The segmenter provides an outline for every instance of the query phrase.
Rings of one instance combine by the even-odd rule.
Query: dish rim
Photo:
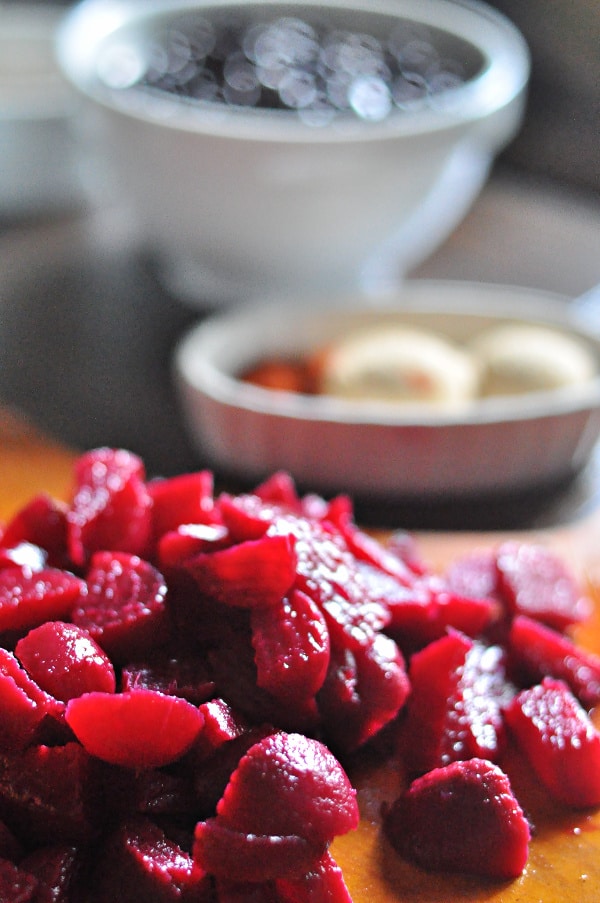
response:
[[[321,323],[324,319],[372,316],[417,319],[441,315],[457,321],[484,319],[499,323],[519,320],[556,328],[579,338],[592,347],[600,362],[600,336],[579,321],[569,307],[569,299],[553,293],[524,287],[487,283],[441,280],[409,280],[392,296],[386,296],[376,304],[370,299],[353,299],[346,307],[338,298],[332,307],[317,309],[312,302],[302,311],[292,310],[286,304],[274,309],[273,304],[218,313],[199,323],[180,339],[174,354],[174,373],[191,392],[231,409],[240,409],[267,417],[326,423],[393,428],[445,428],[522,422],[572,415],[600,407],[600,367],[597,377],[582,386],[536,392],[524,395],[477,399],[454,411],[402,409],[386,402],[360,402],[326,396],[310,396],[284,390],[274,390],[250,384],[237,377],[231,367],[220,365],[216,359],[233,336],[255,334],[260,326],[268,326],[271,335],[287,325],[290,336],[295,325],[309,317]],[[247,362],[255,362],[276,349],[275,344],[259,340],[247,356]],[[443,304],[426,297],[434,291],[455,297],[463,292],[470,296],[468,303]]]

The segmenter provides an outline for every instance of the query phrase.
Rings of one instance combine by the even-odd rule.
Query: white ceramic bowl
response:
[[[495,154],[514,136],[522,118],[530,58],[523,39],[509,21],[483,4],[462,0],[301,0],[286,5],[277,0],[265,0],[258,5],[274,16],[290,9],[301,15],[335,15],[340,23],[351,10],[353,27],[374,28],[370,16],[378,14],[386,29],[399,17],[442,31],[453,55],[469,57],[475,73],[460,87],[443,92],[435,104],[412,112],[398,110],[380,122],[339,118],[324,127],[312,127],[288,111],[229,108],[223,103],[190,104],[124,90],[109,90],[98,76],[118,49],[143,58],[145,37],[155,16],[206,8],[257,7],[255,0],[134,0],[85,0],[68,15],[57,46],[63,71],[86,99],[99,128],[93,131],[98,148],[109,160],[123,197],[129,200],[142,242],[156,253],[169,280],[181,293],[201,303],[375,291],[430,254],[462,219],[484,183]]]
[[[3,4],[0,14],[0,215],[6,217],[26,216],[78,206],[83,202],[83,191],[79,177],[77,143],[71,128],[77,105],[76,93],[63,75],[55,59],[54,49],[55,33],[64,13],[59,9],[37,4]]]
[[[380,306],[367,307],[357,299],[348,299],[343,306],[308,308],[303,313],[272,306],[213,316],[191,330],[176,350],[175,369],[185,420],[200,452],[224,472],[255,481],[280,468],[290,471],[300,484],[326,492],[342,490],[372,497],[445,497],[508,492],[547,486],[575,475],[588,460],[600,430],[600,377],[577,389],[477,400],[460,412],[445,413],[347,401],[325,396],[309,396],[260,388],[237,379],[239,373],[259,360],[283,354],[302,355],[356,326],[388,320],[430,328],[462,341],[491,325],[513,320],[555,325],[582,338],[600,358],[599,337],[579,326],[566,300],[534,290],[482,284],[408,281],[397,297]]]

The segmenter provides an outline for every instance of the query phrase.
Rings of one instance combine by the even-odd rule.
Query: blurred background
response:
[[[126,255],[119,219],[102,222],[102,241],[97,240],[98,221],[82,224],[73,211],[60,210],[56,215],[47,210],[16,216],[0,209],[0,296],[2,300],[2,367],[0,371],[0,400],[20,408],[51,435],[80,448],[103,444],[124,445],[143,455],[151,472],[175,472],[197,466],[200,459],[184,430],[172,388],[172,356],[175,343],[199,315],[167,294],[159,285],[151,261]],[[600,279],[600,0],[488,0],[521,30],[531,50],[532,68],[525,121],[516,139],[499,155],[489,183],[454,236],[408,276],[516,283],[575,297]],[[60,0],[37,0],[38,7],[65,11],[73,4]],[[28,5],[22,0],[0,0],[0,17],[12,8]]]

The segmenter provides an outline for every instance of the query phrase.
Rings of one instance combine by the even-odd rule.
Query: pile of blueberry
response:
[[[367,121],[382,121],[395,110],[408,110],[434,104],[442,93],[458,87],[474,74],[472,62],[466,65],[442,52],[438,38],[442,33],[408,21],[394,19],[392,27],[372,29],[385,32],[385,37],[285,14],[269,19],[236,16],[232,10],[226,18],[195,12],[163,20],[144,42],[114,46],[100,68],[100,78],[112,88],[141,88],[172,94],[190,101],[219,102],[246,108],[254,107],[296,111],[306,122],[317,125],[326,123],[343,112]]]

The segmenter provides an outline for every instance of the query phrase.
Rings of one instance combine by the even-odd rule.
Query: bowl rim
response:
[[[486,62],[479,73],[460,87],[444,92],[436,108],[428,108],[409,114],[399,112],[379,122],[364,122],[357,118],[335,119],[327,127],[316,128],[293,116],[282,117],[279,110],[235,110],[216,104],[182,104],[153,97],[143,108],[126,106],[93,79],[93,69],[96,49],[118,29],[154,15],[215,6],[215,0],[154,0],[151,10],[138,0],[81,0],[65,16],[57,33],[56,55],[63,72],[80,93],[114,113],[188,133],[210,134],[234,138],[293,143],[379,140],[448,130],[491,115],[516,100],[525,90],[529,77],[531,61],[528,47],[520,31],[507,17],[480,0],[406,0],[400,5],[394,0],[327,0],[331,7],[407,18],[445,30],[475,46],[482,54]],[[320,0],[260,0],[264,6],[292,6],[324,8]],[[255,0],[220,0],[218,8],[257,5]]]
[[[600,407],[600,374],[584,386],[542,391],[519,396],[476,399],[458,410],[444,411],[396,407],[387,403],[359,402],[325,396],[311,396],[260,387],[244,382],[218,362],[224,348],[231,345],[232,335],[246,338],[265,328],[273,335],[287,328],[289,335],[298,335],[298,324],[309,316],[321,325],[327,318],[336,317],[347,319],[349,314],[409,318],[410,322],[439,314],[452,318],[486,318],[499,323],[520,320],[558,328],[580,338],[594,349],[600,361],[600,335],[584,327],[570,309],[567,298],[548,292],[524,287],[472,282],[415,279],[407,281],[394,296],[386,296],[375,303],[370,299],[346,299],[346,305],[339,299],[330,307],[307,304],[301,312],[291,310],[289,303],[274,309],[273,304],[218,313],[199,323],[181,338],[175,349],[173,363],[175,377],[188,393],[233,410],[242,410],[273,419],[381,427],[394,429],[416,427],[430,428],[486,425],[548,419],[576,414]],[[253,359],[269,351],[269,344],[258,342]],[[431,300],[431,293],[452,298],[450,305]]]

